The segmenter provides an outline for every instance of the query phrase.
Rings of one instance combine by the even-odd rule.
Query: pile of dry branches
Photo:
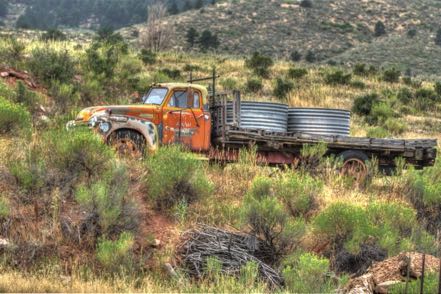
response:
[[[203,277],[206,266],[207,258],[214,257],[218,259],[222,266],[222,273],[232,275],[238,274],[243,266],[249,262],[255,262],[258,266],[260,277],[267,282],[273,287],[279,287],[283,285],[283,279],[278,272],[262,261],[266,259],[272,259],[267,256],[271,251],[265,248],[264,242],[251,235],[229,232],[221,229],[205,226],[186,232],[183,236],[184,243],[178,249],[178,257],[183,267],[189,275],[199,278]]]

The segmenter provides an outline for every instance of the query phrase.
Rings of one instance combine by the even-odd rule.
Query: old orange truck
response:
[[[241,104],[240,93],[236,92],[232,99],[215,93],[210,94],[205,87],[191,83],[162,83],[154,84],[139,104],[120,106],[101,106],[86,108],[79,113],[75,121],[69,122],[69,127],[85,123],[100,134],[105,142],[113,146],[119,153],[139,156],[153,152],[162,145],[173,144],[183,144],[193,151],[204,154],[210,159],[228,162],[237,160],[239,149],[253,145],[256,146],[259,159],[267,164],[291,164],[299,158],[302,147],[306,144],[326,143],[328,155],[341,156],[345,167],[363,174],[367,171],[367,162],[375,157],[380,169],[388,170],[395,167],[395,158],[401,157],[409,164],[419,168],[433,165],[436,157],[437,140],[428,139],[416,139],[412,140],[396,139],[358,138],[348,136],[311,134],[306,132],[291,132],[280,130],[267,130],[241,126]]]

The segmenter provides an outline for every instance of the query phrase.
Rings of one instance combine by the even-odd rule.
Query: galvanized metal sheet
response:
[[[290,108],[288,111],[288,132],[304,133],[322,135],[333,135],[350,136],[350,112],[345,110],[316,108]]]
[[[240,127],[250,129],[256,129],[277,132],[287,132],[288,110],[288,105],[277,103],[241,101],[240,122]],[[233,104],[227,104],[227,123],[233,123]]]

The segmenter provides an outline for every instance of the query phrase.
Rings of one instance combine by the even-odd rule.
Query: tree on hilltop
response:
[[[189,46],[189,48],[193,48],[196,42],[197,42],[197,38],[199,37],[199,34],[195,28],[192,27],[187,30],[186,39],[187,42]]]

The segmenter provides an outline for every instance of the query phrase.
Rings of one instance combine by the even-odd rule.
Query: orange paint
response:
[[[162,129],[162,144],[170,144],[179,143],[187,146],[194,151],[206,151],[210,150],[211,118],[209,111],[203,110],[207,100],[207,90],[202,86],[190,84],[156,84],[151,89],[159,89],[166,94],[160,104],[123,105],[109,106],[100,106],[87,108],[81,111],[76,120],[86,123],[95,114],[102,111],[108,111],[113,115],[120,115],[150,121]],[[152,99],[157,103],[160,99]]]

